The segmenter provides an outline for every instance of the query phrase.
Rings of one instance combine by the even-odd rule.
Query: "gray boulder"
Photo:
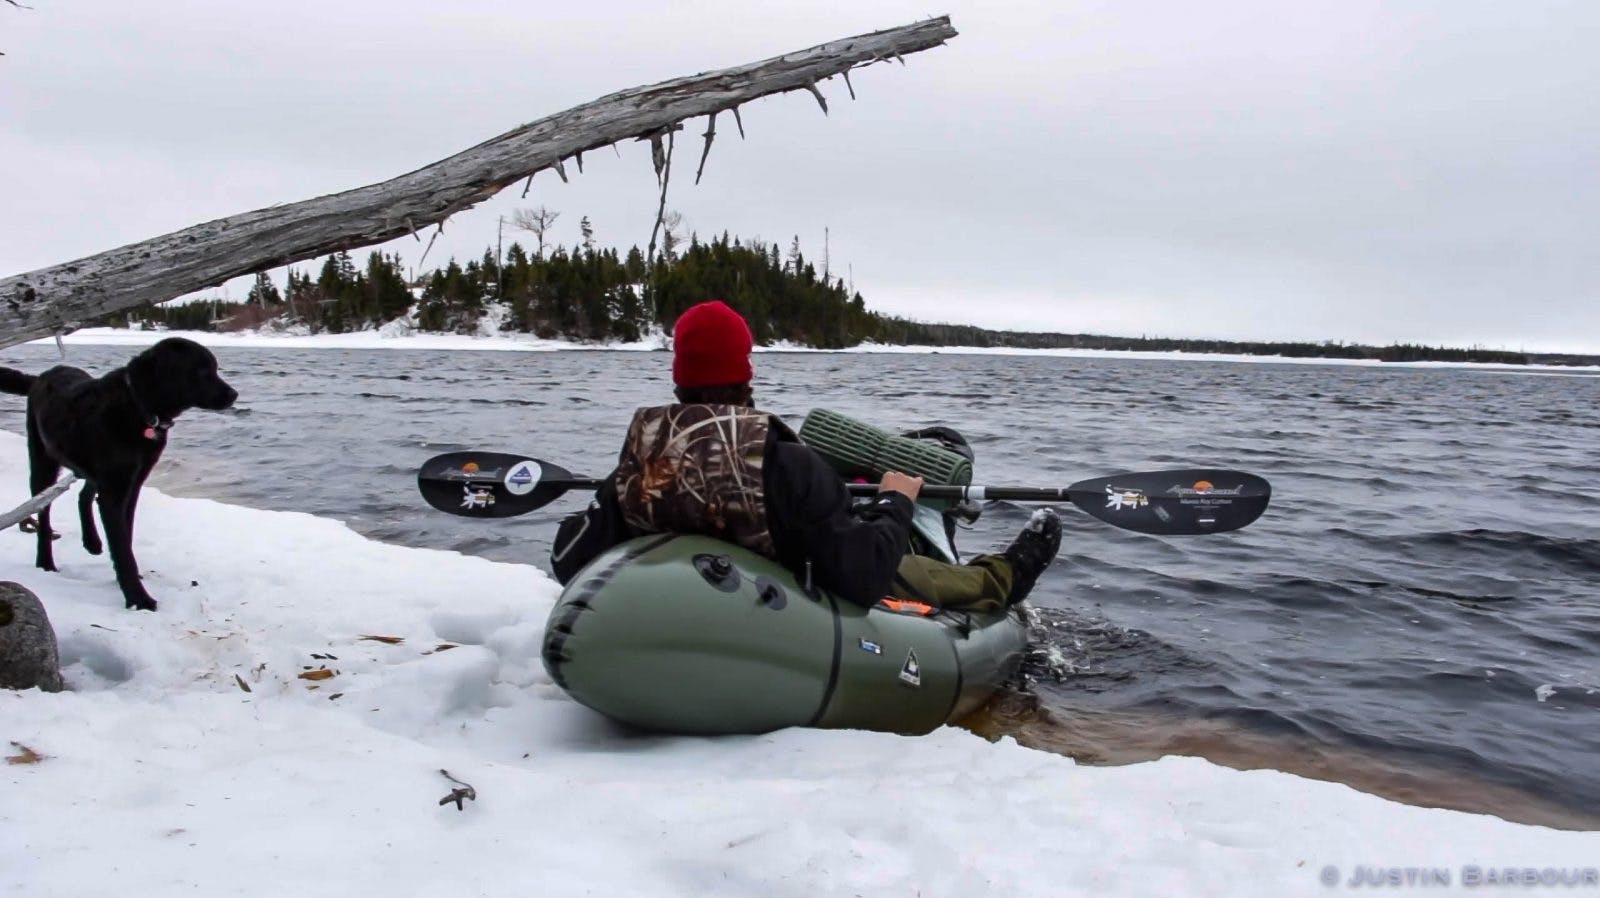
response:
[[[60,692],[65,686],[60,671],[56,637],[43,606],[32,592],[15,582],[0,582],[0,688],[25,689],[36,687],[48,692]]]

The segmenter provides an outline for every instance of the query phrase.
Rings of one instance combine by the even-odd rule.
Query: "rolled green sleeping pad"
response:
[[[762,733],[789,726],[868,729],[908,734],[922,734],[979,708],[1019,665],[1028,637],[1019,611],[918,613],[912,602],[896,610],[883,604],[868,610],[815,589],[807,590],[780,564],[734,545],[702,536],[658,534],[627,541],[602,554],[571,580],[558,599],[547,622],[542,655],[549,676],[577,701],[617,721],[654,731],[701,734]]]
[[[893,470],[922,478],[929,484],[967,485],[972,482],[972,464],[968,459],[931,441],[897,436],[881,429],[826,409],[815,409],[808,414],[798,433],[801,440],[821,454],[842,476],[877,480],[887,471]]]

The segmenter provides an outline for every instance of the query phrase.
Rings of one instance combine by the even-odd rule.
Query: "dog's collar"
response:
[[[125,367],[123,373],[123,378],[131,397],[144,425],[142,436],[150,441],[158,439],[175,424],[174,419],[164,419],[157,415],[148,412],[138,396],[131,379],[131,375]]]

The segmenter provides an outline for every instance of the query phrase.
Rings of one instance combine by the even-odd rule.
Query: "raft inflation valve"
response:
[[[695,568],[707,582],[719,591],[731,593],[736,591],[740,588],[742,580],[739,570],[733,563],[729,556],[720,554],[700,553],[693,556],[693,564]]]
[[[768,576],[761,576],[756,579],[755,584],[758,594],[758,600],[772,610],[781,610],[787,606],[786,592],[776,580]]]

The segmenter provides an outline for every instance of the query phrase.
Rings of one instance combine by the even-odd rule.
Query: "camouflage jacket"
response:
[[[620,508],[627,525],[639,532],[673,532],[702,534],[729,541],[773,559],[778,558],[767,516],[763,463],[769,435],[788,440],[796,439],[788,427],[765,411],[730,405],[682,404],[638,409],[633,417],[613,479]]]

